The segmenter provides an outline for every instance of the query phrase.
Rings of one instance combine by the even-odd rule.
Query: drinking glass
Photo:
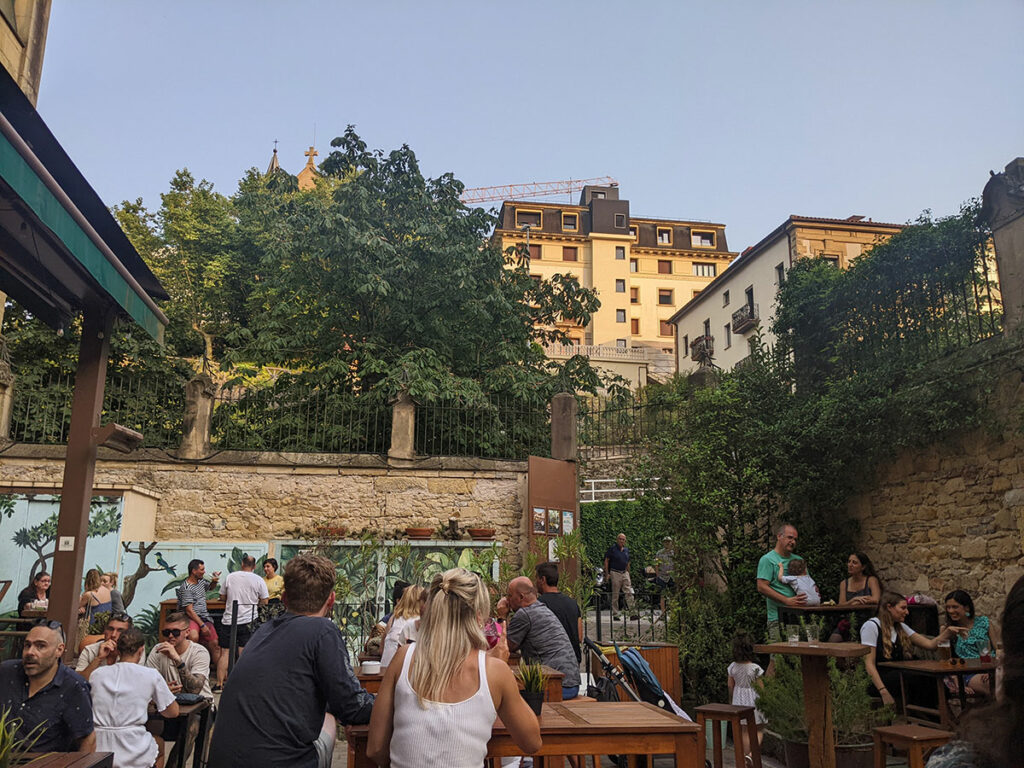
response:
[[[951,658],[951,649],[949,641],[939,642],[938,649],[939,659],[944,662],[949,662]]]
[[[800,629],[799,625],[787,625],[787,636],[789,644],[794,644],[800,642]]]

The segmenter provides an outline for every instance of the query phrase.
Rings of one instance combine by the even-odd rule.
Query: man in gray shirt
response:
[[[538,594],[534,583],[527,577],[517,577],[509,583],[506,597],[499,602],[495,610],[499,619],[504,619],[511,609],[515,611],[508,623],[507,635],[509,650],[518,650],[527,662],[538,661],[563,673],[563,700],[575,698],[579,692],[580,680],[579,665],[568,636],[560,621],[550,609],[538,600]]]

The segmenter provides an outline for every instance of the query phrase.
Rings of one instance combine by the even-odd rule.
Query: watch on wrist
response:
[[[184,661],[179,661],[176,665],[177,669],[181,670],[185,670],[185,665]]]

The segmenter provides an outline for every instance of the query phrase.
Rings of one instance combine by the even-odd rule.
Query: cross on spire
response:
[[[307,165],[313,165],[314,159],[319,153],[315,150],[314,146],[310,146],[308,151],[304,152],[304,155],[308,158]]]

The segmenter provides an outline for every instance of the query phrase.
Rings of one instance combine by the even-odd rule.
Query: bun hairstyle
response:
[[[420,622],[419,635],[409,677],[411,686],[417,695],[421,706],[426,708],[429,701],[439,702],[459,666],[473,650],[486,650],[488,645],[482,630],[482,622],[489,612],[489,599],[482,581],[476,574],[461,568],[454,568],[434,577],[429,588],[429,595]]]

